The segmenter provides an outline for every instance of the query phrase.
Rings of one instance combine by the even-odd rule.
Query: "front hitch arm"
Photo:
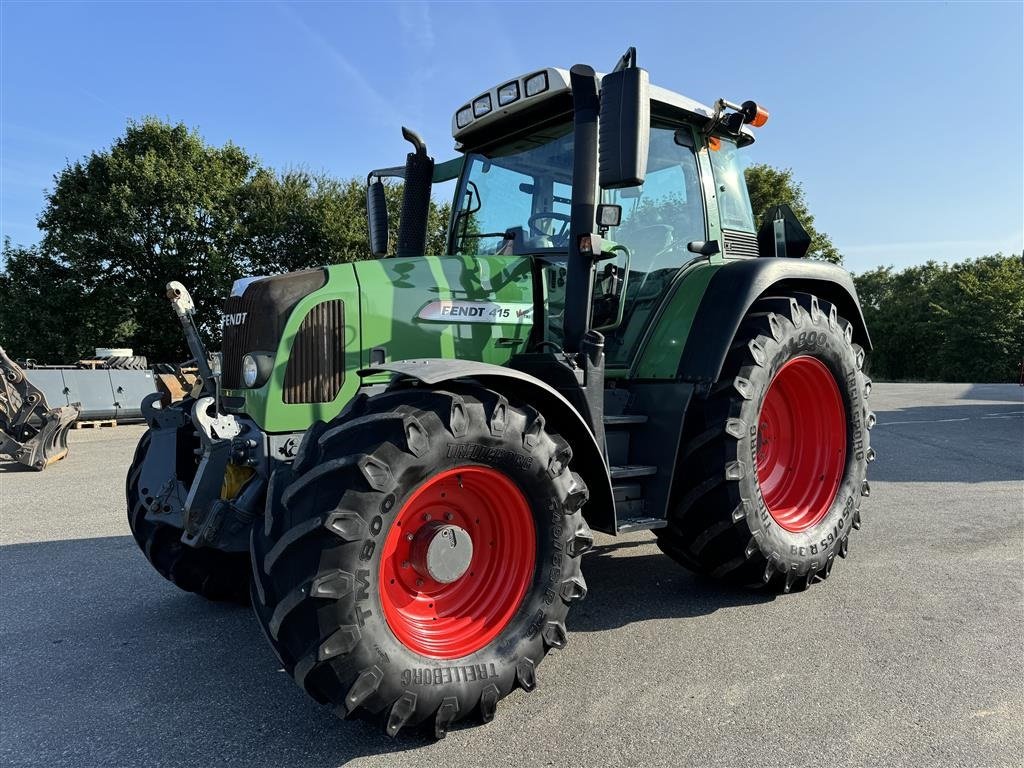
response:
[[[173,310],[181,325],[190,351],[195,360],[204,384],[204,388],[211,392],[216,391],[213,372],[210,366],[207,353],[193,318],[195,314],[195,306],[188,290],[179,281],[170,281],[166,287],[166,295],[170,302]]]

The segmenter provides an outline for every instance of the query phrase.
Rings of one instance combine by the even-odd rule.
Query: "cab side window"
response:
[[[743,169],[736,145],[733,141],[721,137],[717,151],[713,149],[709,153],[715,181],[722,228],[752,233],[756,233],[748,192],[743,174]]]
[[[646,180],[642,186],[617,190],[605,190],[602,194],[603,202],[622,205],[622,223],[609,231],[608,238],[627,248],[630,256],[623,322],[618,328],[606,335],[606,356],[609,365],[626,365],[632,357],[654,312],[678,270],[694,255],[687,251],[688,242],[706,239],[705,211],[697,163],[691,141],[676,141],[677,128],[653,126],[651,130]]]

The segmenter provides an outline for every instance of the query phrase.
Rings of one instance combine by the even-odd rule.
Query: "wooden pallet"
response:
[[[110,420],[76,420],[72,425],[73,429],[94,428],[99,428],[107,426],[112,427],[117,427],[117,421],[112,419]]]

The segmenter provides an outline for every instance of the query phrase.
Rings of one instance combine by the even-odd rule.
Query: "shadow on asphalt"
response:
[[[960,399],[969,400],[986,400],[1016,402],[1024,405],[1024,388],[1018,385],[996,384],[982,384],[972,384],[966,392],[960,396]]]
[[[1024,403],[990,403],[984,404],[911,407],[892,411],[876,411],[877,423],[871,434],[871,444],[878,458],[869,468],[868,479],[890,482],[954,482],[969,483],[1021,480],[1024,476]]]
[[[9,473],[32,472],[37,471],[19,462],[5,461],[5,460],[0,462],[0,474]]]
[[[0,571],[3,583],[0,640],[4,649],[4,751],[13,750],[36,765],[71,759],[74,764],[131,764],[194,765],[220,754],[246,755],[246,765],[335,766],[360,756],[415,749],[429,742],[413,731],[394,740],[386,738],[376,723],[360,720],[342,723],[327,709],[310,702],[279,666],[247,608],[213,603],[175,590],[150,571],[130,536],[9,545],[0,548]],[[685,618],[705,615],[725,607],[768,601],[772,596],[725,588],[696,578],[659,552],[652,554],[650,539],[597,546],[583,563],[591,592],[570,616],[570,631],[594,632],[656,618]],[[62,736],[54,740],[48,724],[61,719]],[[68,755],[67,745],[87,751]],[[472,718],[457,729],[475,727]]]
[[[684,619],[708,615],[723,608],[770,602],[776,596],[747,589],[728,587],[693,574],[656,549],[650,539],[636,541],[625,541],[596,546],[583,560],[583,570],[588,586],[588,597],[571,612],[567,624],[569,631],[593,632],[617,628],[631,623],[664,618]],[[645,547],[643,553],[633,551]]]
[[[9,759],[25,765],[208,765],[228,757],[248,766],[338,766],[360,756],[401,752],[428,743],[412,731],[390,740],[375,723],[359,720],[343,723],[327,709],[312,702],[281,669],[248,608],[214,603],[176,590],[149,569],[131,537],[126,536],[1,546],[0,643],[3,650],[2,746],[0,764]]]

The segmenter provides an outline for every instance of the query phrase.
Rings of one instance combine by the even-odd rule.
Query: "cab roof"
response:
[[[569,71],[561,68],[551,68],[534,71],[506,81],[476,96],[457,110],[452,119],[452,134],[458,145],[462,146],[462,140],[479,129],[493,124],[512,114],[518,113],[552,100],[557,97],[571,94]],[[649,91],[652,104],[661,104],[704,120],[711,120],[716,112],[713,108],[668,89],[652,84]],[[527,95],[527,83],[544,82],[544,88],[531,95]],[[499,92],[513,93],[518,94],[504,105],[499,98]],[[753,133],[747,126],[743,126],[743,132],[753,138]],[[486,111],[477,116],[478,104],[481,111],[486,105]],[[597,73],[598,81],[603,77],[603,73]]]

